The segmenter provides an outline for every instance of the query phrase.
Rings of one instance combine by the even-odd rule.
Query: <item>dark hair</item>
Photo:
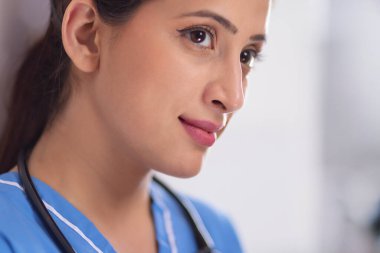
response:
[[[71,0],[51,0],[51,7],[50,22],[46,33],[28,52],[17,74],[7,109],[7,116],[3,132],[0,137],[0,174],[8,171],[16,164],[18,154],[21,149],[34,146],[42,134],[45,129],[49,127],[56,116],[62,109],[70,95],[70,87],[67,83],[71,62],[63,47],[61,36],[61,30],[62,22],[65,11]],[[93,0],[99,14],[103,21],[112,25],[118,25],[128,20],[138,7],[142,4],[143,0]]]

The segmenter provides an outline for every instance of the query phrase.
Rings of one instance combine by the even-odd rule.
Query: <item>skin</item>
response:
[[[67,105],[39,141],[33,150],[29,162],[31,174],[47,183],[59,192],[90,219],[111,243],[118,252],[157,252],[153,222],[150,212],[148,188],[152,169],[175,177],[191,177],[199,172],[207,148],[194,141],[184,129],[178,117],[211,121],[223,125],[230,116],[242,107],[249,68],[239,60],[242,50],[260,50],[264,41],[250,41],[250,36],[265,34],[267,17],[270,3],[266,0],[191,0],[161,0],[149,1],[137,10],[132,19],[122,25],[111,26],[101,20],[91,0],[73,0],[65,12],[62,28],[62,37],[65,49],[72,61],[72,65],[68,85],[73,85],[73,91]],[[214,39],[204,41],[201,46],[193,41],[188,33],[178,32],[193,26],[199,26],[214,30],[216,34]],[[182,16],[184,13],[195,12],[200,10],[212,11],[230,20],[238,30],[233,33],[211,17]]]

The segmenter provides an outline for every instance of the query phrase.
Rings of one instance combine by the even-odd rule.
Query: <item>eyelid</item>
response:
[[[251,46],[255,47],[257,54],[257,56],[256,61],[258,62],[262,62],[263,60],[263,48],[264,46],[262,42],[257,43],[259,44],[254,44]]]
[[[250,45],[244,49],[243,48],[243,52],[245,50],[251,50],[255,52],[254,63],[262,62],[263,61],[263,57],[262,48],[260,45],[251,44],[253,45]]]
[[[247,65],[242,63],[244,76],[246,77],[255,67],[255,65],[259,62],[263,61],[262,47],[258,46],[253,44],[254,45],[251,45],[242,50],[242,51],[249,50],[255,51],[255,56],[254,61],[252,66]]]
[[[251,50],[255,51],[256,55],[256,56],[260,58],[262,54],[262,46],[260,45],[255,44],[251,44],[247,46],[244,50]]]

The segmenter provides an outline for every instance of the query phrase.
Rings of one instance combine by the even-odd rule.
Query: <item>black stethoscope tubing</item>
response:
[[[19,154],[17,164],[21,182],[27,196],[35,210],[43,222],[48,231],[50,236],[63,253],[75,253],[73,248],[61,231],[53,219],[39,195],[34,185],[28,170],[26,152],[27,151],[23,150]],[[183,200],[172,190],[165,184],[157,178],[153,176],[153,180],[157,183],[169,193],[181,207],[191,227],[197,243],[198,247],[197,253],[212,253],[212,243],[207,240],[203,231],[197,221],[194,214]]]

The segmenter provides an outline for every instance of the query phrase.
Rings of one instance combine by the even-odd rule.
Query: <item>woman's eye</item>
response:
[[[240,55],[240,59],[241,63],[251,68],[252,68],[255,62],[255,60],[258,54],[255,50],[249,49],[247,50],[242,51]]]
[[[202,48],[206,48],[213,49],[214,47],[213,41],[214,37],[214,34],[206,28],[196,27],[192,28],[186,29],[179,31],[181,35],[192,42],[193,43]]]

